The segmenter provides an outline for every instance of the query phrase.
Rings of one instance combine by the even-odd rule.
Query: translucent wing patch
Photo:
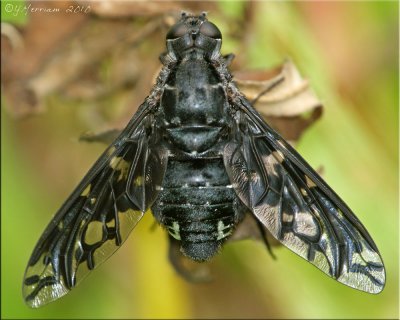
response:
[[[236,192],[242,201],[267,228],[277,240],[333,278],[351,287],[371,293],[378,293],[383,289],[385,281],[384,266],[376,246],[364,227],[347,206],[291,146],[269,127],[249,105],[244,104],[238,114],[237,138],[226,146],[224,153],[224,160],[228,175]]]
[[[45,230],[34,250],[26,269],[23,286],[23,293],[26,303],[32,307],[38,307],[59,298],[67,293],[74,287],[92,270],[102,263],[118,249],[155,199],[162,182],[166,166],[166,157],[162,150],[155,150],[149,145],[151,137],[146,133],[146,126],[149,122],[148,117],[138,121],[132,121],[117,139],[94,165],[82,182],[61,208]]]

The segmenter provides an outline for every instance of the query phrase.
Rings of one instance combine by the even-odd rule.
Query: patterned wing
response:
[[[121,134],[104,153],[90,170],[83,180],[57,213],[45,230],[36,246],[30,259],[26,270],[23,285],[23,293],[26,303],[32,307],[39,307],[61,297],[67,293],[74,287],[91,271],[112,255],[122,244],[156,197],[165,172],[167,159],[165,154],[161,149],[152,147],[151,142],[152,136],[148,134],[152,122],[149,107],[143,106],[138,114],[131,121]]]
[[[243,202],[280,242],[336,280],[351,287],[371,293],[378,293],[383,289],[385,282],[385,273],[382,260],[375,244],[364,227],[348,207],[339,197],[290,145],[265,123],[244,98],[238,107],[237,116],[237,139],[226,146],[224,153],[224,160],[228,175],[237,194]]]

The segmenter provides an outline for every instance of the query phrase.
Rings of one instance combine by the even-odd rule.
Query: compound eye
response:
[[[178,23],[171,27],[166,36],[166,39],[176,39],[182,36],[183,36],[189,32],[189,30],[185,23]]]
[[[222,37],[220,30],[212,23],[208,21],[206,21],[202,23],[202,24],[199,31],[205,36],[216,39],[221,39]]]

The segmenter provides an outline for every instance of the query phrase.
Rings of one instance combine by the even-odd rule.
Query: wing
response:
[[[79,283],[86,275],[113,254],[122,244],[156,197],[160,188],[166,167],[167,158],[162,149],[152,146],[153,135],[148,134],[152,128],[151,109],[145,102],[120,135],[108,148],[89,171],[82,181],[56,214],[37,243],[26,269],[23,284],[23,293],[26,303],[32,307],[39,307],[63,296]]]
[[[235,191],[242,201],[281,243],[338,281],[351,287],[371,293],[378,293],[384,288],[385,274],[383,263],[377,248],[367,231],[345,203],[340,198],[290,145],[263,121],[261,117],[242,96],[236,106],[236,120],[238,124],[236,128],[236,139],[225,146],[224,159],[227,172]]]

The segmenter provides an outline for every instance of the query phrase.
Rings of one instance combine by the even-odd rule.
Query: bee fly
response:
[[[65,295],[91,271],[112,255],[122,244],[147,210],[151,209],[155,219],[168,231],[172,247],[177,246],[184,256],[199,262],[211,259],[246,217],[253,219],[281,243],[339,282],[368,293],[378,293],[384,288],[385,274],[383,263],[377,248],[367,231],[345,203],[338,196],[289,144],[265,122],[236,86],[227,68],[228,60],[220,54],[222,40],[221,31],[202,14],[198,17],[182,14],[181,20],[170,29],[166,37],[167,51],[161,57],[163,67],[152,90],[126,127],[96,162],[44,231],[31,256],[25,274],[23,285],[23,297],[30,307],[39,307]]]

